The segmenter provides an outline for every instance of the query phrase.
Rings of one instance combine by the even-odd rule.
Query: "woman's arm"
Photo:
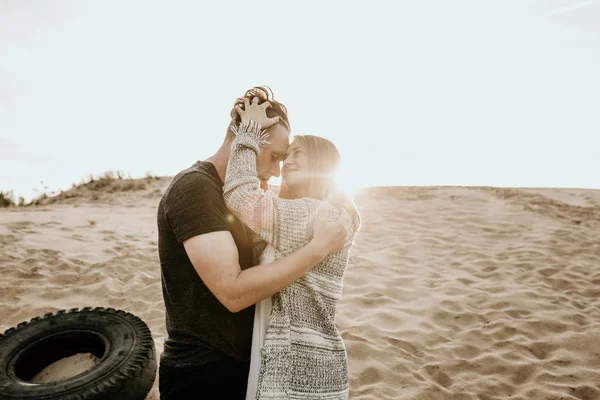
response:
[[[260,187],[260,181],[257,176],[256,159],[261,152],[261,148],[267,143],[268,136],[263,132],[260,125],[252,121],[243,122],[237,127],[232,128],[236,136],[232,144],[231,153],[226,173],[224,189],[224,197],[227,207],[246,225],[266,241],[281,251],[291,250],[304,244],[311,239],[314,232],[314,225],[319,204],[318,200],[305,198],[293,200],[281,199],[275,196],[272,191],[263,191]]]

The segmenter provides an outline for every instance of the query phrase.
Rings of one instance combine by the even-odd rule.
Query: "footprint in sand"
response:
[[[69,258],[68,261],[76,265],[81,266],[89,264],[81,260],[72,258]]]
[[[439,366],[435,365],[427,365],[423,367],[428,374],[433,380],[437,384],[446,388],[450,387],[452,384],[452,379],[448,375],[441,371]]]
[[[118,238],[115,236],[111,234],[107,235],[109,236],[104,237],[103,241],[110,242],[118,241]]]
[[[536,365],[531,364],[528,364],[517,367],[511,375],[510,379],[513,384],[520,385],[526,383],[533,376],[537,369]]]
[[[113,249],[105,249],[103,252],[112,256],[119,256],[120,254],[117,250]]]
[[[412,343],[408,342],[388,336],[384,336],[384,340],[391,345],[408,358],[414,360],[418,360],[424,356],[424,352],[416,348]]]
[[[583,386],[573,387],[569,388],[571,392],[576,398],[584,400],[594,400],[600,398],[600,388],[584,385]]]
[[[14,235],[0,235],[0,245],[3,246],[12,244],[17,242],[20,240]]]
[[[7,223],[7,228],[14,231],[19,231],[31,228],[36,225],[32,222],[30,221],[19,221],[8,224]]]
[[[60,222],[56,221],[50,221],[42,223],[41,222],[40,226],[48,227],[52,227],[62,225]]]
[[[71,239],[78,241],[89,241],[89,239],[84,236],[76,234],[71,236]]]
[[[59,250],[45,249],[40,249],[42,250],[39,250],[44,256],[49,257],[56,257],[60,256],[62,252],[58,251]]]

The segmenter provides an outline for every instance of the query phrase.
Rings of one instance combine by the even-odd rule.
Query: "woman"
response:
[[[335,310],[342,293],[343,274],[348,263],[350,247],[330,255],[301,278],[271,298],[262,301],[256,305],[250,371],[246,399],[348,399],[348,375],[346,350],[342,339],[335,326]],[[256,170],[256,159],[269,138],[261,128],[262,121],[267,121],[264,107],[254,99],[251,106],[247,99],[244,110],[237,108],[242,120],[239,126],[231,128],[235,134],[225,180],[224,196],[228,209],[267,243],[260,259],[261,264],[268,263],[292,253],[309,241],[312,235],[319,205],[326,200],[343,208],[352,216],[354,232],[358,230],[360,218],[351,200],[336,189],[333,174],[339,163],[339,152],[329,140],[313,136],[297,136],[288,149],[282,171],[282,186],[278,197],[270,191],[262,191]]]

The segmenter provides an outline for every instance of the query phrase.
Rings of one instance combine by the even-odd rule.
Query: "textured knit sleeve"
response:
[[[267,143],[268,135],[261,130],[261,126],[252,122],[231,128],[236,136],[232,144],[231,153],[226,173],[223,195],[227,206],[242,222],[266,241],[282,252],[288,252],[306,244],[313,236],[319,200],[307,198],[290,200],[277,198],[272,191],[263,191],[260,187],[260,181],[257,176],[256,159],[261,152],[262,147]]]
[[[267,242],[259,235],[253,232],[252,237],[253,239],[253,243],[252,247],[253,251],[252,258],[252,266],[257,266],[260,262],[260,258],[263,252],[267,245]]]

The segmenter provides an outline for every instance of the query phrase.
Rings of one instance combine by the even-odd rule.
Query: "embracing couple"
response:
[[[163,195],[158,210],[159,251],[168,335],[160,361],[159,387],[162,400],[215,398],[232,399],[347,399],[349,381],[346,349],[335,324],[336,306],[342,294],[342,284],[353,238],[360,225],[360,218],[354,203],[336,187],[333,175],[341,160],[337,148],[327,139],[308,135],[295,137],[290,145],[291,130],[285,106],[273,99],[270,89],[256,86],[235,101],[223,145],[211,158],[198,162],[175,176]],[[278,195],[268,189],[268,179],[280,175],[281,164],[282,183]]]

